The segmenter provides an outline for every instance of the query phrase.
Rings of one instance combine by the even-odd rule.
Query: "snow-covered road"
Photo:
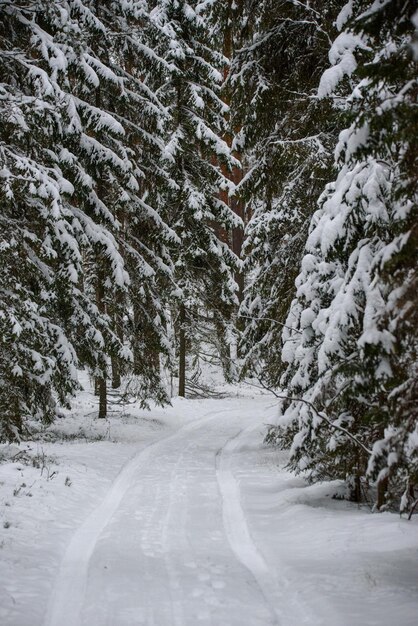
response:
[[[58,462],[40,477],[31,465],[0,464],[0,514],[4,518],[0,565],[0,622],[2,626],[270,626],[415,626],[418,612],[417,519],[409,523],[393,514],[371,515],[368,510],[331,497],[340,488],[337,483],[309,486],[283,469],[284,455],[262,444],[265,423],[273,419],[276,410],[272,398],[258,396],[208,400],[176,400],[173,407],[146,414],[130,407],[128,413],[109,421],[106,441],[45,444],[45,454],[55,454]],[[92,419],[91,428],[104,427]],[[79,432],[80,424],[75,417],[74,430]],[[80,406],[86,407],[88,399],[83,398]]]
[[[280,588],[258,548],[252,540],[240,502],[239,486],[231,468],[231,456],[239,447],[240,437],[247,426],[254,428],[253,411],[245,411],[241,402],[239,407],[217,410],[183,427],[177,433],[147,447],[123,467],[104,500],[78,529],[67,548],[50,602],[46,626],[117,626],[139,624],[184,626],[200,624],[217,624],[227,626],[242,626],[244,614],[247,623],[255,625],[280,624]],[[291,623],[304,623],[297,619]]]

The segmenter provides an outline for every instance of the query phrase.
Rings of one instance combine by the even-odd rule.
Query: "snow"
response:
[[[174,398],[172,407],[143,411],[134,403],[121,404],[113,394],[109,419],[96,420],[97,404],[84,378],[83,387],[74,408],[31,442],[0,447],[0,623],[4,626],[85,626],[164,625],[281,626],[415,625],[418,608],[416,562],[418,552],[417,515],[410,522],[392,513],[372,514],[368,509],[331,497],[343,489],[338,482],[309,485],[285,470],[286,454],[263,444],[265,425],[275,420],[277,406],[271,396],[258,394],[253,387],[223,386],[228,398],[195,400]]]
[[[348,20],[352,15],[353,11],[353,0],[349,0],[344,6],[340,12],[338,16],[335,24],[338,30],[340,32]]]
[[[348,32],[342,32],[337,37],[333,43],[329,52],[329,59],[332,66],[326,70],[321,77],[318,89],[318,97],[323,98],[332,94],[342,79],[346,76],[351,76],[357,67],[357,63],[354,52],[358,49],[367,49],[361,37]]]

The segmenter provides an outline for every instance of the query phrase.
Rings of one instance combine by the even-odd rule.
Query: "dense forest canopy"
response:
[[[377,481],[379,508],[403,491],[401,508],[410,508],[418,478],[418,315],[417,311],[418,169],[418,11],[415,0],[91,0],[0,0],[0,438],[8,441],[26,436],[34,420],[49,423],[78,390],[77,369],[86,368],[95,382],[100,417],[105,417],[110,386],[140,399],[143,405],[170,402],[170,380],[177,379],[180,396],[197,387],[202,359],[216,360],[228,381],[250,377],[279,397],[277,423],[269,428],[267,440],[290,451],[290,466],[314,479],[347,479],[353,499],[361,500],[364,481]]]

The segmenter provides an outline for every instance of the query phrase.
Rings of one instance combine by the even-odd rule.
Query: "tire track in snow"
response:
[[[155,449],[171,440],[182,437],[185,433],[193,431],[201,427],[206,421],[211,421],[225,410],[207,413],[201,418],[180,428],[176,432],[150,444],[141,450],[123,466],[104,499],[99,506],[94,509],[74,534],[68,545],[61,563],[58,575],[48,606],[43,626],[78,626],[80,622],[88,576],[89,564],[97,542],[100,536],[118,509],[124,497],[130,489],[132,482],[139,474],[140,467],[149,460],[155,453]]]
[[[183,626],[185,622],[182,603],[181,596],[176,598],[175,595],[181,587],[180,579],[173,560],[170,557],[169,529],[172,510],[177,498],[177,472],[184,458],[184,453],[181,453],[172,472],[170,479],[169,494],[169,499],[167,513],[164,520],[162,536],[163,545],[165,549],[164,554],[165,566],[168,574],[170,586],[173,626]]]
[[[240,441],[243,436],[259,428],[259,424],[241,430],[233,437],[216,454],[216,470],[218,483],[223,503],[223,518],[225,531],[232,550],[237,558],[253,576],[270,610],[275,626],[299,626],[303,624],[320,625],[322,621],[316,619],[293,590],[289,582],[284,575],[278,578],[276,574],[268,565],[265,559],[252,538],[242,506],[239,484],[232,471],[231,464],[232,455],[242,448]]]
[[[166,569],[169,577],[172,609],[172,626],[183,626],[188,622],[183,609],[181,597],[176,598],[173,592],[181,590],[181,578],[174,559],[170,556],[171,552],[172,542],[169,537],[169,530],[172,526],[172,513],[179,498],[179,489],[184,483],[180,477],[180,473],[187,451],[194,446],[193,442],[188,444],[180,455],[172,471],[169,482],[169,499],[167,513],[164,520],[162,535],[165,557],[164,557]],[[206,422],[210,422],[222,415],[229,417],[231,413],[242,412],[241,407],[212,411],[208,414],[199,422],[199,426]],[[213,624],[211,616],[199,615],[199,624]],[[186,541],[183,536],[183,544],[182,548],[184,556],[187,552]],[[176,545],[180,544],[178,533],[181,529],[177,528],[176,535]],[[191,555],[190,560],[194,559]]]

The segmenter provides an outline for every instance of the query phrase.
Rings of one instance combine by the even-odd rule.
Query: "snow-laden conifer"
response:
[[[230,368],[228,347],[231,340],[232,314],[237,302],[234,275],[239,261],[228,246],[227,231],[241,222],[221,196],[221,191],[232,192],[232,185],[220,166],[237,165],[224,138],[226,105],[220,96],[225,60],[214,44],[217,36],[210,18],[211,3],[189,2],[182,0],[158,0],[151,14],[161,37],[160,55],[166,60],[166,80],[158,92],[169,113],[165,151],[165,167],[170,177],[166,195],[165,216],[181,242],[173,252],[176,283],[179,289],[173,308],[179,346],[181,383],[180,393],[184,394],[185,349],[200,342],[208,326],[210,334],[215,333],[215,342],[227,373]]]
[[[338,21],[341,31],[330,51],[331,68],[322,77],[319,96],[335,96],[336,105],[341,107],[340,81],[349,77],[353,88],[346,105],[350,126],[341,132],[336,152],[337,179],[326,187],[312,221],[301,271],[296,282],[297,292],[288,316],[284,333],[283,358],[288,367],[282,382],[287,400],[282,403],[283,414],[279,423],[279,435],[283,443],[291,443],[291,465],[298,469],[309,469],[314,476],[354,477],[356,483],[355,496],[359,497],[360,479],[366,475],[379,479],[378,506],[383,504],[388,477],[406,474],[413,480],[417,478],[416,416],[416,210],[417,206],[416,147],[413,137],[417,122],[416,112],[417,66],[412,54],[413,2],[347,3]]]
[[[154,65],[158,76],[158,57],[147,45],[145,4],[141,2],[127,3],[117,1],[102,5],[86,1],[50,2],[31,3],[2,2],[2,64],[6,79],[2,85],[2,175],[4,238],[2,338],[3,344],[2,375],[7,383],[11,380],[17,391],[2,384],[3,402],[20,429],[22,415],[38,415],[48,420],[53,414],[54,394],[63,402],[67,393],[76,387],[75,365],[88,365],[101,384],[101,411],[104,415],[108,355],[117,369],[134,361],[135,387],[144,401],[152,396],[161,401],[165,398],[160,379],[159,352],[169,353],[169,346],[165,334],[161,289],[170,279],[170,261],[164,246],[176,238],[151,203],[160,173],[158,162],[164,144],[160,138],[165,110],[147,82]],[[17,284],[9,284],[12,265],[19,269]]]
[[[95,288],[97,304],[108,316],[113,334],[107,350],[112,355],[113,383],[117,386],[122,362],[132,355],[134,378],[130,387],[145,402],[152,397],[163,402],[166,397],[160,378],[160,354],[168,354],[169,347],[164,328],[164,308],[161,304],[163,285],[170,282],[171,268],[165,245],[175,240],[175,234],[163,222],[158,212],[158,190],[162,173],[159,164],[163,143],[161,138],[166,112],[155,92],[164,62],[153,49],[150,39],[151,28],[146,4],[140,2],[126,3],[116,0],[103,6],[94,2],[70,3],[70,14],[75,30],[85,34],[85,44],[81,50],[74,49],[71,53],[72,71],[77,79],[65,87],[76,121],[71,139],[76,141],[75,152],[88,181],[92,181],[92,189],[85,188],[83,200],[91,214],[113,232],[129,278],[125,289],[118,276],[113,276],[106,249],[97,249],[91,280]],[[103,381],[107,374],[107,367],[102,366],[99,378]]]
[[[63,172],[56,142],[62,131],[63,109],[53,81],[42,66],[42,60],[36,53],[35,37],[39,31],[34,18],[42,3],[34,3],[28,8],[25,2],[1,2],[1,32],[0,57],[2,80],[1,87],[1,210],[0,214],[1,226],[1,309],[0,313],[1,341],[0,375],[1,437],[18,438],[24,427],[24,420],[28,415],[48,422],[55,415],[55,399],[65,402],[68,394],[77,388],[76,368],[78,362],[71,337],[71,327],[77,326],[96,346],[101,344],[100,320],[79,287],[82,259],[79,221],[75,218],[72,197],[75,189]]]
[[[294,281],[298,273],[310,219],[315,209],[317,199],[331,165],[335,128],[327,110],[315,97],[319,79],[328,62],[329,33],[333,32],[332,24],[338,3],[318,1],[309,3],[266,0],[258,3],[240,3],[238,43],[229,81],[233,94],[233,124],[236,131],[234,142],[244,153],[245,174],[238,191],[246,201],[251,218],[246,229],[244,248],[246,275],[246,290],[240,313],[244,329],[242,343],[244,359],[244,373],[255,372],[268,385],[277,386],[282,371],[281,352],[281,336],[289,306],[294,296]]]

